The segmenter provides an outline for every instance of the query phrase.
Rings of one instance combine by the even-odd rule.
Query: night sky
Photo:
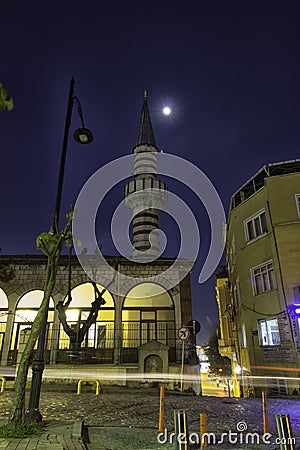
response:
[[[66,213],[87,179],[100,167],[114,159],[131,153],[136,139],[144,89],[148,89],[148,102],[157,146],[165,152],[184,157],[200,168],[214,184],[220,195],[227,214],[231,195],[265,164],[299,158],[300,126],[300,6],[294,1],[162,1],[141,2],[133,1],[50,1],[40,2],[3,0],[1,4],[1,63],[0,80],[14,99],[15,106],[12,112],[5,112],[0,115],[1,179],[0,206],[1,210],[0,239],[2,254],[36,254],[35,238],[40,232],[49,230],[52,220],[70,76],[75,75],[75,90],[81,102],[86,126],[94,131],[95,141],[89,146],[80,146],[69,139],[62,209]],[[194,318],[202,323],[199,342],[204,343],[218,323],[213,277],[203,286],[196,281],[209,246],[210,238],[208,218],[204,208],[194,195],[185,188],[170,181],[168,186],[185,199],[197,218],[201,234],[201,247],[198,261],[192,275]],[[104,254],[116,254],[109,237],[110,213],[122,198],[124,186],[117,186],[98,214],[97,224],[98,236]],[[167,251],[167,256],[175,256],[179,237],[174,224],[162,216],[162,225],[167,224],[166,232],[174,229]],[[174,113],[168,117],[162,116],[162,107],[168,103]],[[73,109],[72,130],[80,126],[79,118]]]

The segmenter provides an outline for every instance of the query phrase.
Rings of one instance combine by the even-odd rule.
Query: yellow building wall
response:
[[[300,221],[295,198],[295,194],[300,193],[300,173],[277,176],[265,179],[265,186],[230,212],[228,223],[228,234],[226,248],[228,272],[231,288],[231,301],[234,305],[233,292],[234,285],[239,281],[241,301],[235,305],[235,327],[237,331],[237,342],[239,363],[243,368],[245,374],[266,377],[291,376],[292,373],[297,376],[300,361],[299,354],[295,350],[289,319],[277,315],[284,310],[287,314],[287,304],[295,302],[293,287],[300,285]],[[258,320],[273,317],[280,317],[283,333],[290,334],[291,341],[283,343],[279,346],[265,347],[260,345],[258,333]],[[253,286],[251,278],[251,269],[270,260],[273,260],[277,289],[254,295]],[[264,235],[247,243],[245,229],[245,221],[263,209],[265,209],[268,232]],[[242,348],[241,332],[242,324],[245,324],[246,338],[247,343],[246,348]],[[299,383],[293,382],[290,390],[299,389]],[[288,361],[292,350],[294,361]],[[234,245],[235,253],[230,257]],[[276,349],[281,352],[281,358]],[[296,369],[294,373],[290,369]]]

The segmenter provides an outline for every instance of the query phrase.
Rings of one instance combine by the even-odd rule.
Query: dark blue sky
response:
[[[300,6],[294,1],[155,1],[148,2],[124,1],[14,1],[1,2],[1,66],[0,79],[14,99],[15,109],[0,115],[1,181],[0,206],[1,210],[0,243],[3,254],[35,253],[35,236],[51,226],[66,106],[70,77],[74,74],[76,81],[76,92],[82,104],[86,125],[94,131],[95,141],[86,148],[69,141],[62,211],[67,211],[69,204],[74,202],[83,184],[95,170],[113,159],[130,153],[135,143],[144,89],[149,90],[149,105],[157,146],[165,151],[188,159],[206,173],[217,188],[227,213],[231,194],[266,163],[299,158],[300,42]],[[190,205],[198,220],[202,239],[199,261],[193,273],[193,291],[194,317],[202,323],[203,330],[198,337],[204,343],[210,332],[208,323],[217,324],[217,312],[214,294],[214,278],[201,287],[195,281],[209,245],[209,226],[205,210],[191,193],[170,183]],[[109,213],[105,210],[99,216],[99,236],[105,253],[113,254],[113,248],[109,241]],[[161,106],[167,103],[173,107],[173,116],[167,119],[161,115]],[[74,110],[72,128],[77,128],[80,124]],[[113,194],[114,202],[122,195],[122,186]]]

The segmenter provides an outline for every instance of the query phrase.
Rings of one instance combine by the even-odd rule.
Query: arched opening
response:
[[[173,301],[169,293],[159,286],[153,283],[141,283],[130,290],[124,301],[122,311],[122,362],[137,362],[137,348],[142,345],[152,340],[155,340],[169,346],[170,350],[169,356],[171,361],[175,360],[175,314]]]
[[[81,363],[109,363],[113,362],[114,339],[114,331],[115,309],[113,297],[107,290],[103,296],[106,302],[100,309],[95,323],[90,326],[83,340],[80,345],[81,352],[77,352],[71,351],[71,344],[69,336],[64,330],[62,325],[60,325],[58,362],[64,362],[72,360],[74,362],[80,360]],[[66,312],[66,318],[69,326],[76,332],[80,329],[87,319],[90,313],[91,305],[94,300],[94,289],[92,283],[85,283],[75,287],[71,292],[72,300]],[[103,286],[97,285],[100,292],[103,290]]]
[[[163,372],[163,363],[162,358],[158,355],[148,355],[144,360],[144,372],[147,373],[159,373]]]
[[[4,337],[6,331],[6,327],[8,310],[8,300],[6,295],[4,291],[0,288],[0,360],[1,360]]]
[[[32,290],[23,295],[19,300],[14,315],[14,321],[11,339],[9,356],[8,358],[10,364],[16,364],[21,334],[27,329],[30,328],[36,316],[43,298],[44,292],[41,290]],[[46,340],[44,358],[46,363],[48,363],[50,358],[50,352],[53,329],[54,311],[54,303],[52,297],[49,303],[49,307],[46,332]],[[37,347],[37,342],[35,348]]]

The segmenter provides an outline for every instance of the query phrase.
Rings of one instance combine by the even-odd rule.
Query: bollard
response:
[[[174,440],[175,446],[175,450],[188,450],[189,446],[188,442],[189,438],[187,422],[187,411],[185,410],[174,410],[174,426],[175,436]]]
[[[295,440],[292,436],[292,432],[290,423],[290,419],[288,413],[287,415],[275,414],[275,417],[276,425],[278,433],[278,437],[280,441],[280,450],[294,450],[295,448],[294,444]]]
[[[78,383],[77,389],[77,393],[78,395],[81,394],[82,383],[85,382],[95,383],[96,385],[96,395],[99,395],[100,393],[100,384],[99,380],[93,379],[80,379]]]
[[[231,391],[230,393],[231,388],[230,384],[230,380],[231,379],[227,378],[227,382],[228,394],[229,399],[231,396]]]
[[[160,400],[159,415],[159,419],[158,434],[164,432],[164,388],[162,385],[160,388]]]
[[[2,394],[5,390],[6,384],[6,378],[4,376],[0,376],[0,380],[2,381],[1,387],[1,391],[0,391]]]
[[[204,413],[200,413],[200,448],[207,447],[207,438],[204,436],[207,432],[207,425],[206,414]]]
[[[267,402],[267,395],[266,391],[262,391],[262,398],[263,416],[263,426],[264,434],[267,434],[268,432],[268,419]]]

